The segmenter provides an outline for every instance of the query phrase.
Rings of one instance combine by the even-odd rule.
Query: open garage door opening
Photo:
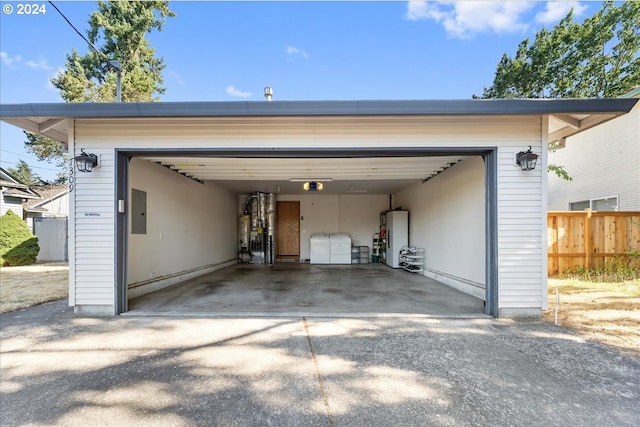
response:
[[[484,305],[491,297],[492,257],[487,237],[493,232],[486,213],[491,211],[491,175],[496,173],[486,160],[495,155],[491,149],[468,150],[400,149],[322,150],[272,150],[178,152],[119,152],[118,199],[126,200],[127,210],[118,220],[118,311],[222,315],[232,313],[303,313],[327,315],[412,313],[430,315],[492,313]],[[407,239],[392,249],[385,213],[391,211],[407,211]],[[391,253],[404,248],[417,249],[424,258],[414,263],[414,272],[390,261]],[[328,258],[319,260],[313,238],[327,236]],[[331,241],[336,253],[347,246],[347,253],[331,257]]]

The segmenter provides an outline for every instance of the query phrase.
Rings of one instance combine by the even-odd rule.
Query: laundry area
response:
[[[413,259],[413,268],[406,268],[410,261],[406,255],[410,253],[423,253],[424,249],[409,246],[409,212],[400,208],[383,210],[376,216],[375,211],[380,208],[380,200],[384,201],[387,196],[377,197],[376,204],[367,212],[362,212],[362,203],[366,203],[367,199],[360,197],[358,201],[361,205],[359,211],[347,211],[360,220],[354,233],[344,231],[352,229],[340,219],[330,225],[325,224],[319,225],[313,219],[306,222],[310,229],[300,227],[305,216],[300,212],[300,200],[286,202],[297,204],[293,216],[278,215],[278,195],[273,193],[253,192],[242,201],[242,213],[239,218],[239,235],[238,263],[261,264],[273,264],[277,262],[290,262],[339,265],[383,263],[393,268],[404,268],[413,272],[423,272],[423,260]],[[334,207],[324,206],[325,211],[344,209],[345,197],[338,197]],[[315,210],[322,199],[316,198],[311,204]],[[342,231],[326,232],[326,227]],[[308,238],[308,251],[302,246]],[[317,231],[319,227],[324,227],[323,231]]]

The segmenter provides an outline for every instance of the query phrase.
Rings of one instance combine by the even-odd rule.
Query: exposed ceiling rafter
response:
[[[554,114],[553,116],[560,121],[570,126],[575,129],[580,129],[581,127],[581,120],[578,119],[567,114]]]

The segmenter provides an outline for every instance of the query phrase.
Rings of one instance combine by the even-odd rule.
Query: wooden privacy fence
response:
[[[586,210],[571,212],[548,212],[548,274],[553,275],[582,268],[589,269],[601,269],[610,261],[617,257],[630,262],[640,254],[640,212],[598,212]]]

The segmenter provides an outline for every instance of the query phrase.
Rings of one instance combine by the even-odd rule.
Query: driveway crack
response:
[[[328,424],[331,427],[335,427],[335,425],[325,389],[320,371],[319,365],[313,346],[312,341],[309,330],[309,326],[306,318],[302,316],[302,320],[306,335],[310,353],[312,358],[315,370],[317,382],[318,382],[320,392],[325,408],[327,414]]]

